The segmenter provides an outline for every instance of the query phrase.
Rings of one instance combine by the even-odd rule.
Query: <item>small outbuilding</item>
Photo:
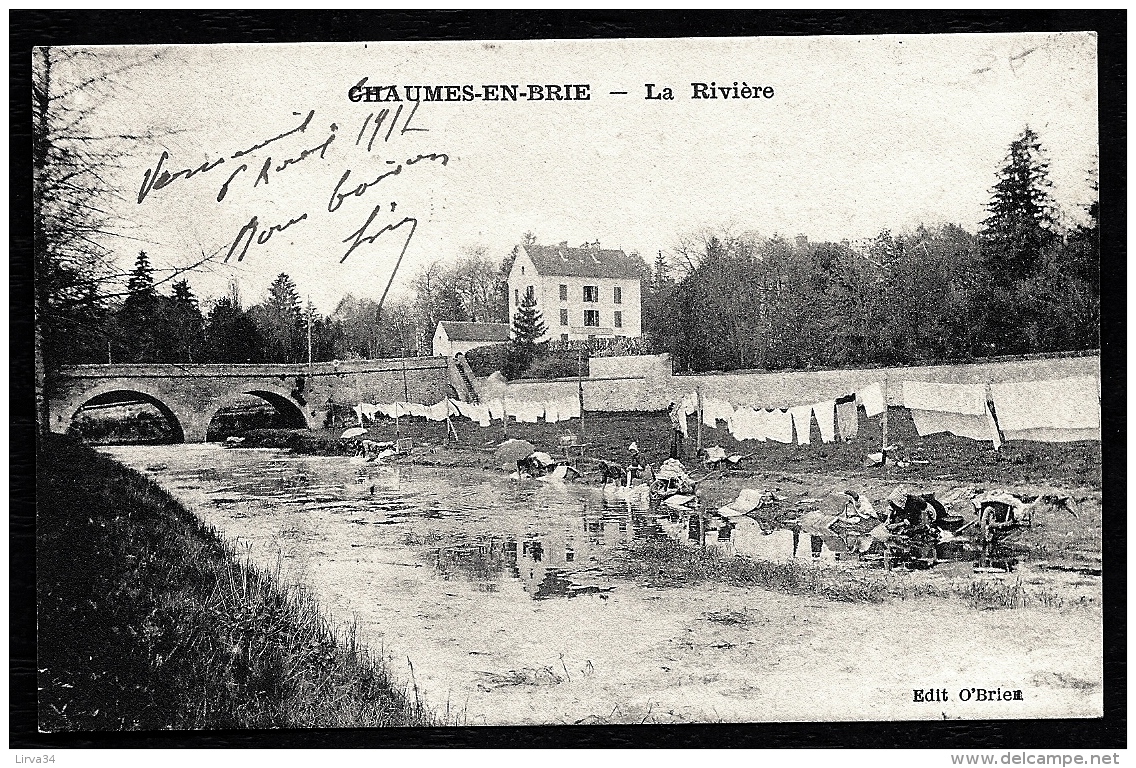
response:
[[[503,323],[440,321],[433,337],[432,352],[434,356],[452,357],[459,353],[465,353],[475,348],[508,342],[510,337],[510,325]]]

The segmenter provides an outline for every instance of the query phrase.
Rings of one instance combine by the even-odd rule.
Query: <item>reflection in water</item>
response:
[[[770,560],[788,560],[794,557],[836,559],[821,538],[804,534],[798,544],[790,530],[780,529],[766,533],[756,521],[745,517],[728,520],[710,512],[701,513],[691,509],[677,510],[655,503],[631,504],[604,500],[598,508],[586,506],[576,515],[564,519],[562,525],[476,539],[431,550],[430,559],[444,579],[465,578],[483,591],[497,591],[499,581],[507,576],[519,580],[531,598],[568,597],[607,591],[611,587],[598,583],[598,565],[605,554],[628,542],[671,539],[722,548],[727,555],[741,555]]]
[[[794,557],[836,559],[823,540],[803,535],[798,543],[787,529],[765,533],[754,519],[743,517],[727,520],[711,509],[675,508],[639,497],[629,500],[606,498],[596,487],[580,483],[559,484],[511,480],[478,472],[443,472],[410,466],[381,466],[325,457],[304,457],[264,451],[191,450],[168,454],[170,477],[183,488],[208,488],[208,501],[234,519],[281,513],[280,531],[296,538],[325,538],[337,517],[355,529],[350,547],[366,547],[373,537],[363,531],[430,521],[428,541],[416,533],[398,534],[445,581],[461,580],[486,593],[498,592],[504,580],[517,580],[531,598],[567,597],[607,591],[598,566],[608,554],[625,543],[670,539],[767,560],[787,560]],[[294,514],[331,514],[324,523],[296,528]]]

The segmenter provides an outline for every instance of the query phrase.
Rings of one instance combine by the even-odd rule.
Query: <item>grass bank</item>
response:
[[[730,556],[715,547],[692,547],[673,539],[631,542],[618,550],[614,559],[604,570],[606,575],[629,579],[653,588],[672,588],[707,582],[724,583],[740,587],[752,587],[795,595],[816,596],[835,601],[880,603],[885,601],[930,598],[960,599],[977,609],[1041,607],[1054,608],[1100,608],[1099,602],[1090,598],[1069,596],[1046,586],[1024,584],[1021,579],[994,582],[967,578],[932,582],[918,574],[897,570],[890,572],[827,566],[804,561],[765,561],[738,555]]]
[[[438,724],[414,694],[397,688],[383,662],[355,642],[354,628],[337,629],[306,592],[279,584],[272,576],[255,567],[153,482],[68,438],[51,437],[37,465],[37,562],[39,725],[45,731],[415,726]]]

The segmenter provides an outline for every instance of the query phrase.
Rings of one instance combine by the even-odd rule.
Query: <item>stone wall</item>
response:
[[[877,382],[886,385],[889,405],[903,405],[902,383],[907,380],[946,383],[992,383],[1043,380],[1077,376],[1100,377],[1100,357],[1094,355],[1007,360],[995,360],[965,364],[864,369],[772,372],[737,372],[718,374],[672,375],[670,355],[593,358],[589,362],[591,375],[583,380],[585,411],[657,411],[666,409],[670,403],[699,388],[705,397],[723,398],[736,405],[744,404],[768,407],[788,407],[831,399]],[[578,384],[575,379],[519,380],[506,384],[499,382],[487,389],[483,383],[479,383],[481,398],[506,397],[529,401],[547,401],[576,393]]]

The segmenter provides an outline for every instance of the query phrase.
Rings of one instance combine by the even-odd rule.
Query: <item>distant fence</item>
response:
[[[636,356],[649,354],[649,345],[644,339],[637,337],[605,337],[601,338],[565,341],[549,341],[548,346],[549,354],[582,352],[592,357]]]

